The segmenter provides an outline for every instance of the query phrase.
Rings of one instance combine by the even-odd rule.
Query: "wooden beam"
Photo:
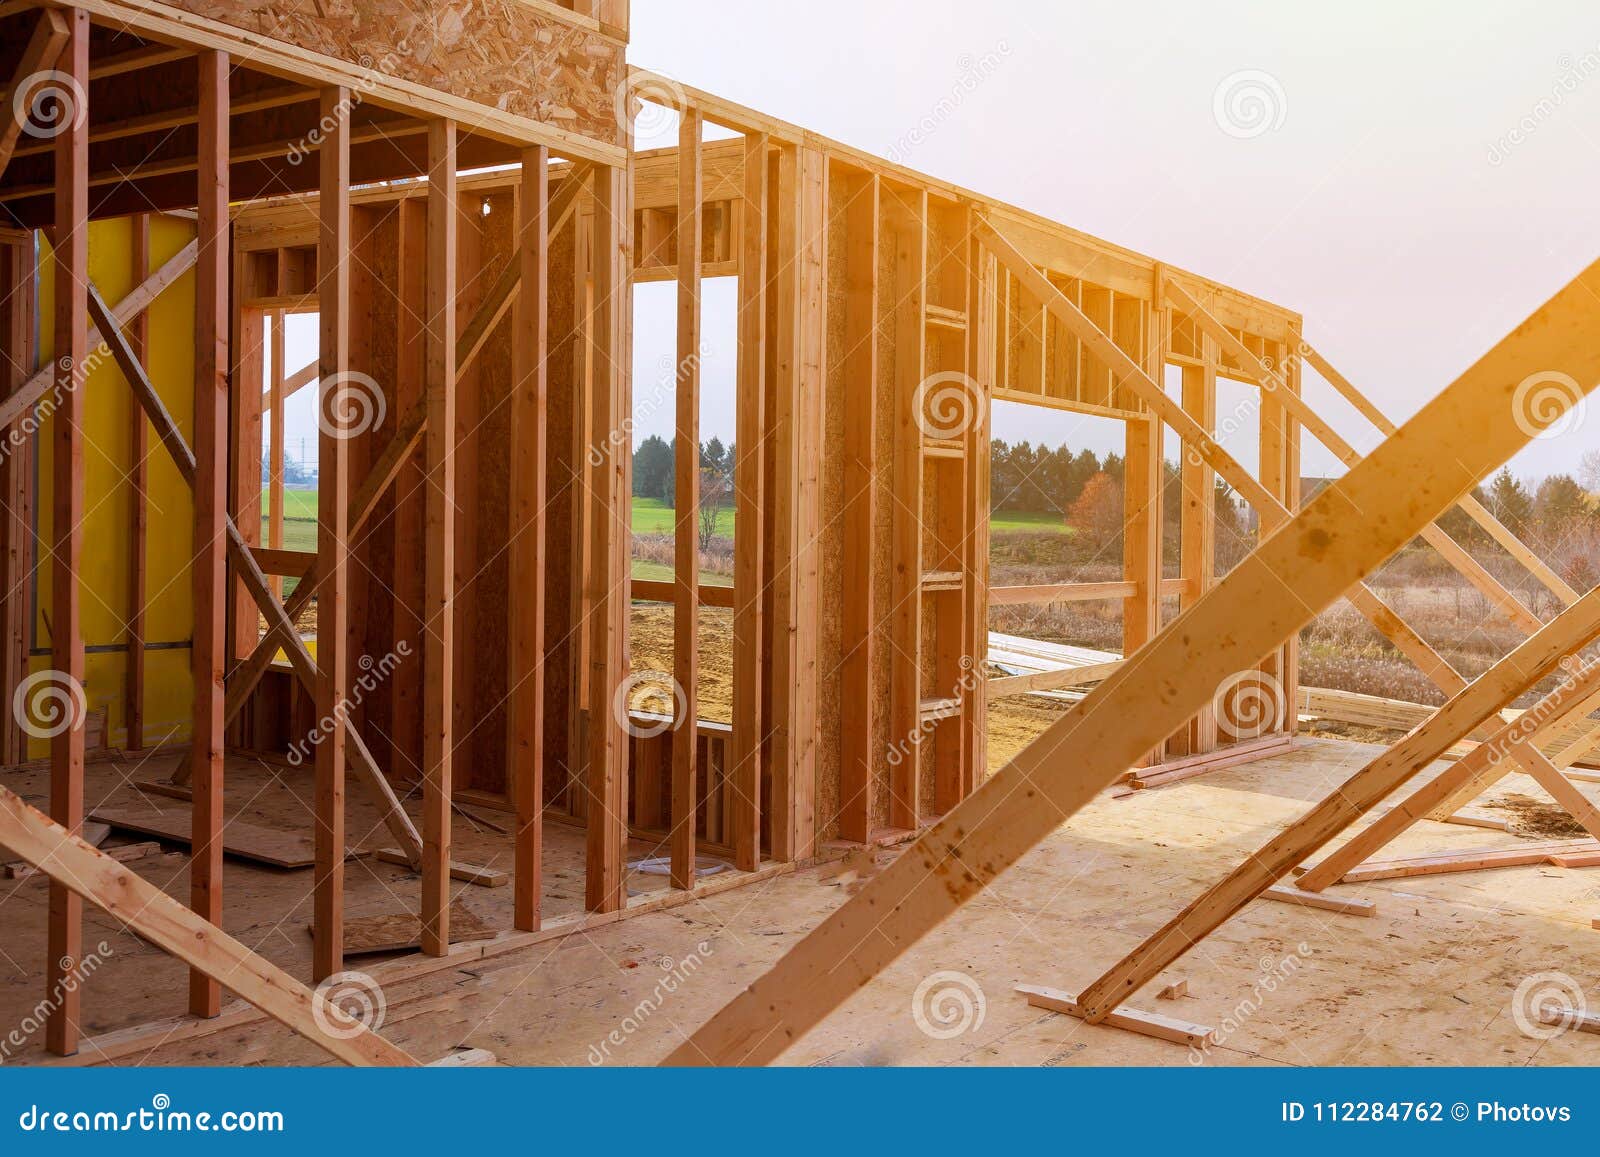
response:
[[[31,94],[27,91],[30,82],[38,82],[38,74],[49,71],[69,39],[68,19],[60,10],[43,8],[20,58],[0,109],[0,176],[4,173],[27,125]],[[44,82],[60,102],[55,111],[60,115],[78,117],[86,124],[88,111],[80,106],[80,97],[88,91],[86,85],[76,93],[63,92],[59,83]]]
[[[121,299],[111,313],[120,325],[140,316],[158,296],[194,266],[198,256],[198,242],[190,242],[137,288]],[[55,382],[53,366],[46,366],[32,375],[16,390],[0,401],[0,427],[8,426],[41,400]],[[97,353],[105,340],[98,326],[88,332],[86,344],[90,353]]]
[[[1465,512],[1566,605],[1576,602],[1579,594],[1547,565],[1542,558],[1506,527],[1471,494],[1458,500],[1457,506]],[[1325,356],[1302,339],[1298,348],[1302,356],[1359,412],[1385,436],[1391,435],[1397,427],[1362,392],[1331,364]]]
[[[760,825],[764,727],[762,598],[764,577],[766,342],[768,167],[768,138],[761,134],[749,134],[744,141],[744,196],[740,206],[741,221],[735,419],[736,425],[733,656],[733,732],[727,773],[732,783],[731,831],[737,869],[748,872],[760,866]]]
[[[231,562],[247,593],[267,619],[269,629],[229,686],[225,718],[232,719],[279,648],[284,649],[300,683],[313,696],[316,692],[318,667],[294,627],[295,621],[319,590],[318,563],[308,567],[301,583],[286,605],[277,602],[252,550],[229,518],[225,526]],[[114,357],[187,485],[194,486],[197,474],[196,458],[159,397],[144,370],[133,357],[124,335],[111,322],[109,310],[91,283],[88,289],[89,311],[109,334]],[[347,753],[389,829],[419,868],[421,861],[421,840],[347,714],[343,722]],[[351,524],[358,530],[375,510],[382,491],[371,474],[361,493],[351,500]],[[385,453],[398,456],[397,444],[414,445],[418,433],[404,424]],[[381,459],[372,473],[388,480],[394,471]],[[186,762],[174,774],[175,784],[187,778]]]
[[[194,773],[190,878],[191,910],[209,924],[221,926],[223,911],[224,676],[226,667],[227,483],[229,436],[229,343],[228,94],[229,58],[224,54],[205,50],[196,57],[199,73],[199,147],[197,238],[201,247],[196,276],[194,412],[195,416],[194,557],[191,569],[194,605],[194,628],[191,652],[194,692],[190,763]],[[189,1011],[194,1016],[211,1017],[221,1013],[221,985],[202,968],[190,969]],[[259,471],[258,453],[250,463]]]
[[[538,146],[523,152],[519,206],[519,253],[520,285],[513,339],[513,375],[511,412],[510,573],[518,578],[512,585],[509,655],[510,782],[514,791],[517,819],[514,852],[514,927],[525,932],[540,928],[545,710],[545,576],[547,565],[547,484],[549,257],[549,155],[546,147]]]
[[[349,304],[351,245],[349,190],[350,136],[347,113],[350,89],[334,85],[320,91],[321,123],[328,127],[319,148],[320,185],[318,242],[319,346],[319,421],[318,560],[318,643],[315,705],[319,720],[340,720],[346,707],[348,590],[348,457],[345,433],[326,418],[333,394],[346,383],[350,362]],[[317,864],[314,889],[313,978],[319,982],[343,970],[346,727],[328,726],[315,754],[314,837]]]
[[[1509,772],[1511,759],[1520,755],[1533,739],[1563,721],[1583,700],[1600,688],[1600,664],[1591,664],[1564,678],[1558,686],[1524,714],[1498,728],[1495,733],[1306,873],[1298,884],[1304,890],[1319,891],[1337,881],[1428,814],[1464,784],[1472,785],[1466,797],[1470,802],[1487,784]],[[1564,807],[1577,811],[1580,819],[1595,823],[1593,805],[1554,768],[1549,770],[1558,785],[1541,773],[1535,777]],[[1564,613],[1562,618],[1574,615],[1591,600],[1587,598]]]
[[[626,906],[624,864],[627,834],[626,800],[628,761],[622,706],[617,697],[627,673],[625,655],[628,605],[624,580],[629,564],[627,515],[632,450],[623,424],[628,415],[624,335],[627,331],[627,253],[630,209],[625,170],[596,169],[593,227],[593,303],[589,339],[592,373],[592,439],[590,448],[593,483],[589,521],[590,541],[586,590],[591,630],[588,708],[589,757],[585,873],[586,907],[593,912],[614,912]]]
[[[1189,905],[1083,991],[1084,1002],[1096,1013],[1110,1008],[1159,973],[1298,865],[1495,713],[1549,673],[1568,654],[1600,635],[1600,591],[1594,592],[1507,655],[1396,744],[1377,757]],[[1319,891],[1318,879],[1302,876],[1296,886],[1303,891]]]
[[[0,786],[0,842],[18,856],[51,876],[52,881],[98,906],[146,940],[221,983],[248,1002],[336,1058],[352,1065],[415,1066],[412,1057],[224,932],[193,913],[127,867],[28,806],[14,792]]]
[[[873,544],[879,501],[876,459],[879,358],[881,181],[870,173],[843,185],[848,199],[842,209],[845,238],[844,282],[846,298],[842,358],[844,425],[841,587],[839,597],[842,660],[840,674],[840,775],[839,828],[842,839],[864,843],[870,838],[874,775],[885,753],[873,706],[882,661],[877,634],[879,614],[873,559]]]
[[[1272,533],[1204,598],[1144,648],[1140,663],[1127,664],[986,781],[669,1056],[668,1064],[752,1064],[775,1058],[1125,772],[1139,756],[1208,702],[1223,679],[1257,661],[1399,549],[1461,493],[1530,442],[1538,428],[1507,420],[1518,379],[1531,371],[1564,373],[1580,384],[1600,382],[1600,349],[1590,340],[1600,317],[1600,263],[1594,263],[1425,407],[1392,438]],[[1538,416],[1544,425],[1561,418],[1559,411]]]
[[[1288,412],[1347,467],[1361,459],[1353,447],[1326,422],[1272,369],[1247,347],[1178,282],[1169,278],[1164,289],[1175,306],[1194,318],[1204,333],[1257,380],[1263,390],[1270,391],[1276,403]],[[1541,621],[1450,536],[1431,523],[1420,535],[1515,624],[1530,632],[1539,629]]]
[[[696,882],[696,844],[698,749],[698,636],[700,596],[699,565],[701,322],[701,271],[703,178],[701,152],[703,122],[700,114],[692,109],[681,115],[678,156],[677,282],[674,498],[674,679],[681,708],[672,726],[670,787],[670,885],[690,890]]]
[[[456,346],[457,203],[456,124],[440,119],[429,123],[427,315],[424,384],[426,409],[425,462],[426,477],[425,524],[423,743],[423,850],[421,911],[423,952],[440,956],[449,950],[449,930],[453,721],[455,520]]]
[[[82,704],[85,656],[81,624],[80,568],[83,542],[85,455],[83,424],[86,412],[84,383],[88,373],[88,165],[87,108],[83,106],[55,140],[54,329],[52,360],[57,404],[52,416],[51,643],[52,681],[64,684],[71,702],[65,723],[51,738],[50,817],[69,832],[79,832],[83,818],[85,718]],[[82,898],[54,877],[49,888],[46,992],[59,996],[47,1015],[46,1048],[60,1056],[76,1053],[80,1029],[81,992],[76,980],[82,945]],[[63,81],[87,102],[90,37],[89,14],[78,8],[61,13],[70,35],[56,62]]]
[[[145,621],[147,596],[149,424],[140,408],[136,407],[129,423],[130,439],[129,499],[128,644],[125,701],[126,748],[132,753],[144,748],[145,671]],[[149,214],[136,214],[132,222],[133,244],[132,260],[135,282],[143,282],[149,275]],[[148,319],[142,313],[129,321],[129,341],[132,355],[142,363],[147,355]]]
[[[1113,1013],[1105,1019],[1106,1025],[1197,1049],[1202,1049],[1215,1044],[1215,1029],[1143,1010],[1125,1009]],[[1082,1019],[1088,1018],[1080,1001],[1069,993],[1056,989],[1033,985],[1017,985],[1016,991],[1024,995],[1030,1005]]]
[[[1044,275],[1028,263],[1020,251],[981,217],[976,228],[980,238],[1027,291],[1044,302],[1046,310],[1076,335],[1090,354],[1111,368],[1113,378],[1136,393],[1183,441],[1190,451],[1244,497],[1258,511],[1264,535],[1290,517],[1290,511],[1176,402],[1079,309],[1065,298]],[[1344,595],[1366,618],[1447,694],[1454,694],[1464,683],[1460,675],[1413,629],[1363,583],[1355,583]]]

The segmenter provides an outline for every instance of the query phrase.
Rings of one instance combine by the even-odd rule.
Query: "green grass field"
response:
[[[317,494],[316,490],[285,490],[284,548],[294,550],[315,550]],[[992,515],[991,532],[1014,531],[1072,533],[1060,515],[1051,513],[1003,512]],[[659,499],[634,498],[632,509],[632,526],[635,534],[671,534],[674,529],[675,511]],[[719,512],[717,534],[732,539],[734,532],[734,512],[730,505]],[[267,499],[263,497],[263,518],[267,513]]]
[[[670,534],[674,531],[676,515],[674,510],[659,499],[647,498],[633,498],[632,503],[632,527],[635,534]],[[718,512],[717,531],[718,536],[730,538],[734,535],[734,512],[730,503]]]
[[[998,512],[991,515],[990,524],[991,532],[1016,531],[1025,531],[1039,533],[1055,532],[1065,534],[1073,533],[1061,515],[1053,512],[1042,513],[1028,512]]]

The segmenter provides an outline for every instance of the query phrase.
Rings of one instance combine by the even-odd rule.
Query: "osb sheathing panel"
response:
[[[168,0],[185,11],[458,97],[614,145],[622,140],[615,98],[624,78],[624,45],[513,0],[182,0]]]

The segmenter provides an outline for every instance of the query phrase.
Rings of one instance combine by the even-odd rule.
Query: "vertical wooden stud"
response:
[[[448,950],[449,875],[454,696],[455,466],[456,409],[457,151],[456,126],[453,121],[435,120],[428,127],[428,299],[425,375],[427,493],[425,511],[424,679],[422,951],[440,956]]]
[[[520,285],[513,333],[513,372],[511,424],[511,492],[510,565],[512,575],[510,661],[510,780],[516,808],[514,923],[519,930],[534,931],[540,926],[544,742],[544,658],[548,381],[548,149],[541,145],[523,152],[519,206]]]
[[[840,605],[843,660],[840,676],[840,836],[847,841],[865,842],[870,835],[874,772],[881,764],[883,747],[872,708],[879,679],[876,584],[872,563],[874,529],[879,515],[876,464],[878,358],[880,177],[875,173],[861,173],[844,183],[845,272],[845,332],[843,344],[844,492]]]
[[[127,650],[124,713],[127,749],[134,753],[144,748],[145,659],[145,606],[147,598],[147,563],[149,423],[140,406],[134,401],[130,418],[129,517],[129,545]],[[132,278],[138,285],[150,274],[149,247],[149,215],[141,213],[132,217]],[[142,363],[148,355],[148,312],[142,311],[128,326],[129,345]]]
[[[53,553],[51,569],[51,636],[54,679],[65,685],[75,698],[83,694],[84,644],[81,632],[79,574],[83,540],[84,493],[83,388],[87,371],[88,201],[88,113],[90,20],[86,10],[66,11],[70,37],[55,66],[84,98],[77,115],[55,139],[55,262],[54,335],[55,389],[59,402],[52,419]],[[77,982],[82,942],[82,899],[53,879],[49,887],[46,992],[58,998],[47,1016],[46,1043],[50,1052],[68,1056],[78,1050],[82,996]],[[69,724],[51,738],[51,819],[76,834],[81,830],[83,816],[85,712],[73,710]]]
[[[733,790],[732,834],[736,868],[755,871],[761,860],[762,743],[764,738],[762,629],[763,523],[767,264],[768,136],[751,132],[745,140],[738,320],[735,493],[735,569],[733,731],[730,774]]]
[[[321,123],[328,127],[321,144],[318,259],[319,322],[319,381],[318,606],[316,706],[320,720],[339,721],[345,708],[347,681],[348,510],[349,478],[346,442],[334,422],[336,392],[345,387],[349,364],[350,227],[348,89],[334,85],[320,91]],[[313,935],[313,979],[319,982],[343,969],[343,890],[345,847],[345,728],[329,723],[315,754],[315,881]]]
[[[199,80],[196,301],[194,558],[192,572],[195,619],[192,652],[194,691],[191,754],[193,797],[192,820],[191,909],[213,926],[222,923],[223,846],[224,714],[227,635],[226,626],[229,315],[228,302],[229,238],[229,60],[227,54],[208,50],[198,54]],[[201,970],[190,969],[190,1015],[212,1017],[221,1011],[221,985]],[[251,463],[259,473],[259,445]]]
[[[698,655],[700,450],[699,443],[701,312],[702,178],[701,153],[702,118],[698,109],[685,110],[680,121],[677,230],[678,262],[675,487],[674,677],[684,706],[675,723],[671,744],[670,874],[672,887],[688,889],[695,883],[698,755]]]

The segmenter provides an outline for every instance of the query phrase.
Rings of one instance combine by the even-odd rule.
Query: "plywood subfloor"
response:
[[[1545,1041],[1524,1035],[1513,1016],[1514,994],[1525,978],[1552,971],[1569,974],[1599,1007],[1600,870],[1536,867],[1336,887],[1332,893],[1375,898],[1381,910],[1369,919],[1259,901],[1135,999],[1164,1014],[1217,1027],[1222,1042],[1208,1054],[1033,1009],[1012,991],[1019,982],[1080,988],[1210,882],[1352,772],[1377,749],[1367,745],[1313,740],[1288,754],[1122,799],[1101,798],[791,1050],[785,1060],[796,1064],[1183,1065],[1191,1064],[1600,1064],[1600,1037],[1576,1032]],[[386,1035],[427,1060],[461,1045],[484,1047],[511,1064],[653,1064],[841,902],[849,885],[832,883],[838,865],[824,865],[406,983],[387,990]],[[255,1025],[135,1057],[151,1063],[323,1063],[317,1051],[273,1025]],[[912,1008],[920,985],[926,999],[955,983],[982,1000],[983,1016],[945,1040],[924,1033]],[[1426,822],[1393,847],[1393,855],[1505,846],[1515,835]],[[171,1003],[129,994],[122,980],[94,978],[85,1005],[99,1022],[152,1019]],[[278,958],[302,959],[304,910],[293,920],[241,915],[235,923]],[[15,885],[0,910],[9,927],[22,904],[26,934],[5,936],[5,952],[42,939],[43,886]],[[5,984],[1,1016],[37,999],[36,985]],[[1154,989],[1179,975],[1187,979],[1187,997],[1154,1005]],[[182,970],[158,957],[149,963],[175,987]],[[1538,797],[1530,781],[1513,775],[1504,792]],[[375,889],[411,897],[400,872]],[[463,893],[475,910],[509,891]],[[154,954],[124,935],[118,951]],[[364,863],[351,876],[383,869]]]

